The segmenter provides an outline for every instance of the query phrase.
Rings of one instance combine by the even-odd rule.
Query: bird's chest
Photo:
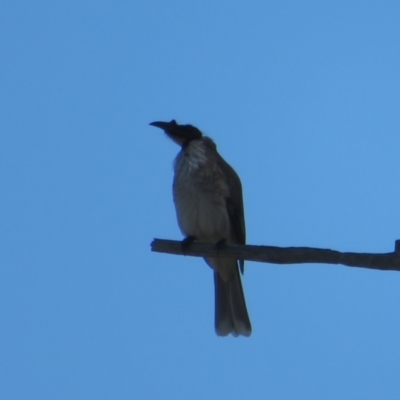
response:
[[[229,220],[226,208],[226,201],[228,189],[222,174],[217,165],[211,162],[195,163],[190,159],[188,155],[181,155],[181,159],[176,159],[175,173],[173,187],[173,194],[177,217],[179,226],[184,234],[194,236],[201,240],[218,240],[228,235],[229,231]]]

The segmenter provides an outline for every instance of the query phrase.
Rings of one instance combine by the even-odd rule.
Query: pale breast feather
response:
[[[173,187],[174,199],[179,226],[184,234],[194,236],[201,240],[218,240],[222,238],[228,238],[230,230],[229,216],[226,207],[226,199],[228,188],[225,182],[222,171],[218,167],[212,160],[207,160],[207,149],[203,147],[201,141],[195,141],[191,143],[179,153],[175,161],[175,174]]]

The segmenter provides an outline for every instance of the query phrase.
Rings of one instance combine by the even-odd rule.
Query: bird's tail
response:
[[[225,336],[231,333],[235,336],[243,335],[244,336],[250,336],[251,332],[251,325],[247,310],[241,279],[238,268],[236,266],[235,271],[227,282],[223,280],[217,271],[214,271],[215,295],[215,329],[218,336]]]

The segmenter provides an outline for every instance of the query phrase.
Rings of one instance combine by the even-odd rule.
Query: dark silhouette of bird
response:
[[[175,142],[182,147],[174,162],[173,196],[179,227],[186,237],[182,243],[183,247],[188,247],[195,240],[215,243],[220,249],[226,243],[245,244],[246,238],[244,212],[241,181],[232,167],[221,157],[213,140],[209,137],[205,137],[199,129],[191,125],[180,125],[173,119],[171,122],[152,122],[150,125],[160,128]],[[225,336],[229,334],[251,336],[251,325],[247,310],[239,269],[243,274],[244,268],[244,261],[231,258],[220,258],[206,257],[205,261],[214,270],[215,298],[215,329],[218,336]]]

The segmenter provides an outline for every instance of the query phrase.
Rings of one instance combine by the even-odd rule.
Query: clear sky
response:
[[[282,246],[309,246],[361,252],[391,252],[400,236],[400,1],[159,1],[3,1],[0,8],[0,397],[4,399],[384,399],[400,398],[400,272],[382,272],[338,266],[310,265],[282,266],[248,262],[243,282],[254,332],[250,338],[217,338],[213,329],[214,307],[212,272],[201,259],[150,253],[152,238],[181,239],[171,196],[172,162],[179,148],[149,122],[175,118],[178,122],[194,124],[215,140],[223,157],[236,169],[243,182],[248,243]]]

